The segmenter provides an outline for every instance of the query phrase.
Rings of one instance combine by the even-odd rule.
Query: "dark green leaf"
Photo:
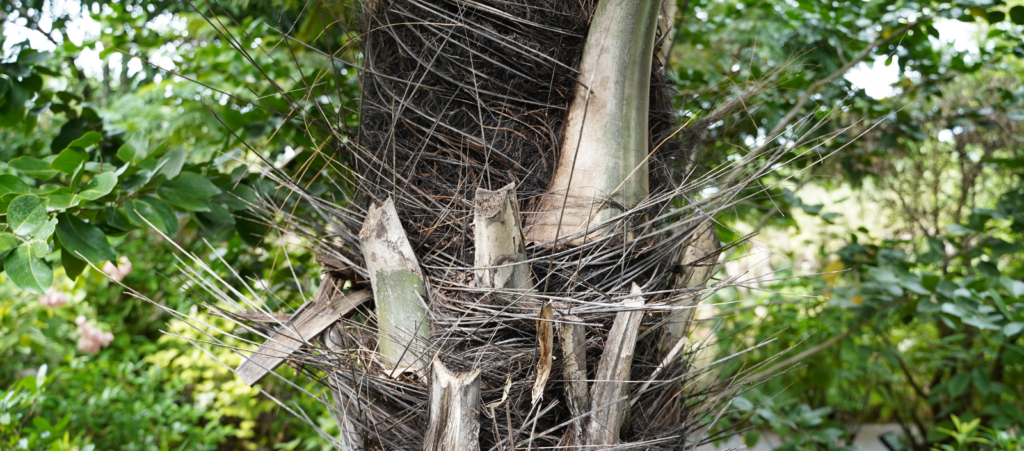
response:
[[[51,178],[59,172],[53,169],[47,162],[31,157],[19,157],[8,162],[8,166],[30,177],[43,180]]]
[[[2,174],[0,177],[0,213],[5,212],[10,202],[19,195],[27,193],[30,191],[30,187],[18,177],[10,174]]]
[[[135,229],[136,227],[129,219],[123,209],[111,206],[106,208],[104,212],[103,218],[105,221],[106,227],[105,229],[107,234],[112,234],[116,231],[124,232]]]
[[[161,186],[157,191],[160,198],[172,205],[187,211],[209,211],[209,207],[201,200],[186,195],[172,188],[165,186]]]
[[[975,387],[983,394],[988,394],[990,391],[991,381],[987,375],[978,369],[974,369],[971,374],[973,381]]]
[[[63,248],[61,251],[61,261],[68,278],[75,280],[84,270],[87,266],[87,262],[74,255],[67,249]]]
[[[32,242],[27,242],[16,248],[5,260],[4,266],[10,280],[23,290],[38,294],[45,294],[52,284],[53,278],[53,270],[42,258],[46,252],[39,253],[40,248],[45,249],[45,242],[41,247]]]
[[[214,242],[227,241],[236,233],[234,223],[220,223],[212,221],[202,216],[202,213],[197,213],[193,215],[198,230],[202,236]]]
[[[62,151],[50,164],[51,168],[67,174],[72,174],[81,167],[82,163],[88,159],[88,154],[83,150],[76,148],[69,148]]]
[[[815,215],[819,214],[822,209],[823,209],[824,205],[820,204],[813,205],[801,204],[800,206],[802,210],[806,213],[810,215]]]
[[[66,212],[59,215],[56,233],[65,249],[73,254],[78,255],[95,264],[100,264],[104,262],[114,260],[116,256],[113,249],[108,242],[104,233],[94,225],[85,222]]]
[[[254,191],[244,184],[239,184],[236,186],[230,185],[224,186],[222,194],[218,195],[215,200],[219,201],[226,205],[230,210],[244,210],[252,206],[257,204],[258,199]]]
[[[1018,5],[1011,8],[1009,12],[1009,15],[1012,22],[1018,25],[1024,25],[1024,6]]]
[[[117,175],[113,172],[105,172],[96,175],[85,185],[79,195],[82,198],[88,200],[96,200],[110,193],[117,183]]]
[[[979,273],[983,274],[985,277],[994,278],[992,279],[1000,277],[1000,272],[997,267],[993,263],[989,262],[980,262],[976,267]]]
[[[758,443],[760,439],[760,433],[753,431],[749,431],[744,435],[743,440],[744,445],[749,448],[754,448]]]
[[[190,172],[182,172],[177,179],[165,182],[162,186],[172,189],[181,196],[186,196],[198,200],[204,200],[220,193],[222,191],[206,178],[198,174]]]
[[[1003,12],[999,11],[989,11],[986,16],[987,21],[991,24],[994,24],[1003,21],[1007,15]]]
[[[146,196],[126,201],[124,205],[125,211],[129,219],[134,223],[143,227],[153,227],[159,230],[169,237],[175,236],[178,230],[178,226],[177,219],[173,211],[167,204],[160,200],[150,196]]]
[[[122,193],[132,193],[143,188],[145,186],[150,182],[154,175],[153,171],[147,170],[141,170],[120,178],[119,188]]]
[[[18,55],[17,62],[25,64],[36,64],[47,61],[55,55],[51,52],[42,52],[32,49],[23,49]]]
[[[7,221],[12,232],[22,236],[29,236],[33,234],[43,226],[47,220],[46,208],[47,204],[46,200],[34,195],[28,194],[17,196],[10,204],[7,213]]]
[[[241,239],[245,242],[253,246],[257,246],[263,239],[269,229],[269,227],[256,219],[256,218],[245,212],[241,212],[237,216],[235,227]]]
[[[197,213],[198,216],[212,223],[231,224],[235,224],[235,218],[229,210],[222,204],[210,200],[204,202],[208,209],[208,211]]]
[[[970,373],[959,373],[950,380],[948,387],[948,391],[951,396],[955,398],[965,393],[969,386],[971,381]]]

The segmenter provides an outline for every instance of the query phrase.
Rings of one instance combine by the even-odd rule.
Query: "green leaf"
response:
[[[111,235],[113,231],[125,232],[137,228],[128,218],[123,208],[119,208],[111,206],[106,208],[103,215],[106,222],[107,233]]]
[[[117,183],[117,175],[113,172],[105,172],[96,175],[86,184],[78,195],[83,199],[90,200],[96,200],[110,193]]]
[[[161,167],[158,172],[158,174],[162,174],[168,179],[174,179],[180,174],[186,159],[186,155],[183,149],[179,147],[171,150],[164,156],[161,162]]]
[[[10,202],[18,195],[28,193],[30,189],[29,185],[28,185],[16,176],[8,174],[2,174],[0,177],[0,213],[5,212]]]
[[[83,176],[85,172],[84,168],[85,164],[84,162],[78,166],[72,174],[71,179],[69,185],[70,190],[73,192],[77,191],[78,187]]]
[[[30,189],[30,186],[16,176],[8,174],[2,174],[0,177],[0,196],[12,193],[21,194],[28,193]]]
[[[46,382],[47,371],[49,366],[43,363],[37,371],[36,378],[36,390],[38,391],[42,389]]]
[[[86,162],[84,170],[87,172],[91,172],[95,173],[113,171],[117,170],[117,167],[112,164],[108,163],[90,162]]]
[[[32,236],[33,240],[41,241],[45,242],[53,235],[57,224],[56,218],[54,218],[46,221]]]
[[[45,184],[37,187],[31,188],[30,193],[40,196],[44,196],[53,192],[57,191],[61,186],[54,184]]]
[[[100,264],[104,262],[114,260],[116,256],[113,249],[108,242],[105,234],[96,226],[85,222],[65,212],[59,215],[56,233],[63,247],[74,255],[78,255],[95,264]]]
[[[102,138],[102,134],[95,131],[91,131],[68,144],[67,149],[76,149],[83,150],[97,144]]]
[[[194,199],[201,200],[209,198],[220,193],[222,191],[206,178],[198,174],[190,172],[182,172],[178,178],[174,180],[168,181],[163,184],[164,187],[171,188],[180,195],[189,197]]]
[[[754,408],[754,404],[752,402],[741,396],[739,396],[734,398],[732,402],[732,406],[740,410],[745,411],[749,411]]]
[[[167,181],[158,189],[158,193],[162,199],[175,206],[188,211],[208,211],[211,209],[202,201],[221,193],[221,190],[206,178],[198,174],[190,172],[184,172],[175,180]]]
[[[976,268],[978,272],[986,277],[994,279],[1000,277],[1000,272],[996,265],[990,262],[981,261],[977,264]]]
[[[224,224],[235,224],[235,218],[229,209],[225,205],[212,201],[206,201],[205,204],[208,208],[208,211],[199,213],[196,215],[210,222]]]
[[[1012,297],[1016,298],[1020,298],[1024,297],[1024,282],[1011,279],[1007,277],[1000,277],[1000,282],[1010,293]]]
[[[193,198],[167,186],[161,186],[157,191],[160,198],[172,205],[187,211],[209,211],[209,207],[201,200]]]
[[[37,64],[45,61],[53,57],[55,53],[49,52],[42,52],[32,49],[24,49],[19,53],[17,62],[27,64]]]
[[[1006,14],[1000,11],[989,11],[986,16],[987,21],[991,24],[995,24],[1004,20],[1006,16]]]
[[[15,248],[18,244],[18,240],[13,234],[5,232],[0,232],[0,253],[8,251]]]
[[[148,154],[148,140],[143,132],[136,132],[131,135],[118,150],[116,156],[122,161],[126,163],[136,163],[142,161]]]
[[[32,242],[28,242],[17,247],[5,260],[5,269],[10,279],[17,286],[23,290],[38,294],[45,294],[52,284],[53,278],[53,270],[42,258],[45,253],[39,254],[40,247]]]
[[[159,230],[169,237],[175,236],[178,230],[178,226],[177,219],[173,211],[167,204],[160,200],[150,196],[146,196],[126,201],[124,205],[125,211],[129,219],[136,224],[145,227],[153,227]]]
[[[1008,337],[1012,337],[1017,334],[1024,330],[1024,322],[1013,322],[1005,325],[1003,329],[1003,333]]]
[[[82,273],[87,266],[87,262],[74,255],[66,248],[62,248],[61,253],[61,261],[65,271],[66,276],[74,281]]]
[[[225,185],[222,194],[217,196],[217,200],[221,202],[228,208],[232,210],[244,210],[253,205],[258,205],[258,199],[254,191],[246,185],[242,184],[232,187],[232,185]]]
[[[230,240],[232,236],[236,233],[234,226],[234,222],[228,223],[221,223],[212,221],[200,215],[204,213],[197,213],[193,215],[198,230],[202,236],[207,238],[211,241],[225,241]]]
[[[945,229],[953,236],[963,236],[972,233],[972,231],[966,227],[962,225],[956,224],[950,224],[943,227]]]
[[[88,155],[84,150],[69,147],[69,148],[62,151],[50,164],[51,168],[67,174],[72,174],[81,167],[82,163],[88,159]]]
[[[749,431],[744,435],[743,440],[744,445],[749,448],[753,448],[756,446],[760,439],[761,434],[755,431]]]
[[[1012,22],[1018,25],[1024,25],[1024,6],[1018,5],[1013,7],[1009,11],[1009,15]]]
[[[72,192],[70,188],[62,187],[44,196],[49,200],[47,207],[51,210],[64,210],[78,205],[82,200],[81,196]]]
[[[24,174],[30,177],[43,180],[51,178],[59,172],[53,169],[47,162],[31,157],[19,157],[8,162],[8,166],[15,169]]]
[[[245,242],[253,246],[258,246],[269,229],[267,225],[261,222],[256,218],[245,212],[238,213],[235,226],[240,238]]]
[[[958,373],[949,383],[948,390],[951,397],[955,398],[966,392],[971,382],[970,373]]]
[[[30,236],[45,224],[47,220],[46,208],[47,204],[46,200],[34,195],[28,194],[17,196],[10,204],[7,213],[7,220],[11,230],[16,234],[23,236]]]

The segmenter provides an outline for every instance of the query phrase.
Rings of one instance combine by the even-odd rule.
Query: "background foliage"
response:
[[[676,104],[698,171],[719,169],[765,146],[790,146],[792,161],[759,181],[756,194],[718,221],[722,242],[764,227],[763,246],[774,253],[758,265],[755,248],[732,249],[721,277],[746,274],[747,285],[715,295],[723,303],[700,330],[733,352],[743,343],[771,342],[718,371],[723,378],[756,368],[782,374],[736,399],[715,429],[734,424],[752,427],[742,438],[751,446],[769,431],[782,437],[785,449],[845,448],[863,423],[895,422],[908,431],[904,449],[1015,449],[1024,419],[1024,267],[1019,257],[1024,231],[1022,40],[1024,3],[987,0],[947,2],[682,0],[667,73],[680,94]],[[281,37],[280,29],[310,43],[326,29],[314,3],[235,0],[209,4],[138,0],[105,1],[3,0],[0,75],[0,212],[5,213],[0,242],[4,268],[0,292],[0,447],[18,449],[315,449],[326,443],[269,396],[302,410],[329,434],[336,429],[324,408],[294,388],[268,379],[260,391],[241,384],[220,362],[235,366],[240,356],[223,348],[203,350],[187,341],[203,338],[161,308],[132,297],[125,287],[147,294],[165,307],[220,321],[202,312],[181,273],[178,248],[197,254],[232,281],[257,280],[279,305],[297,305],[314,286],[320,269],[288,233],[269,229],[249,208],[263,197],[284,208],[303,208],[259,174],[271,168],[292,174],[313,193],[345,199],[344,190],[324,181],[345,179],[338,169],[312,158],[317,144],[303,124],[290,120],[304,95],[319,98],[338,128],[357,126],[357,72],[323,55],[359,51],[341,31],[308,47]],[[896,69],[892,91],[870,96],[848,75],[872,66]],[[803,351],[815,351],[802,367],[772,365]],[[307,79],[325,66],[334,77]],[[228,29],[236,39],[216,31],[209,20]],[[292,378],[305,389],[316,390],[305,378]],[[942,30],[962,30],[955,43]]]

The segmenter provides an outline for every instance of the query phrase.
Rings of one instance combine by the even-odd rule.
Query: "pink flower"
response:
[[[123,256],[118,259],[118,264],[116,265],[110,261],[105,262],[102,271],[116,282],[122,281],[124,277],[131,273],[133,267],[131,262],[125,257]]]
[[[75,321],[80,336],[77,342],[77,348],[82,351],[87,353],[96,354],[103,348],[107,347],[114,338],[113,334],[109,332],[103,332],[94,326],[88,323],[84,316],[78,316]]]
[[[55,290],[51,288],[46,295],[39,295],[38,298],[40,304],[46,307],[57,307],[67,303],[67,294],[63,292]]]

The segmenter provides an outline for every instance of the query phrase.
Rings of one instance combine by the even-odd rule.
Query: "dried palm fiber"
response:
[[[348,205],[337,205],[311,195],[278,170],[266,175],[292,190],[318,212],[314,217],[291,216],[268,198],[259,207],[267,222],[307,238],[327,271],[324,284],[350,280],[358,290],[370,287],[360,232],[371,208],[392,201],[423,277],[423,299],[430,324],[430,339],[416,344],[417,359],[429,362],[435,357],[454,374],[479,373],[481,450],[583,445],[576,433],[602,405],[576,412],[566,401],[565,355],[557,353],[536,405],[533,396],[539,362],[537,305],[547,302],[559,327],[581,332],[579,360],[592,392],[610,337],[621,317],[634,329],[634,338],[619,341],[633,356],[608,373],[623,372],[624,382],[603,399],[625,407],[623,424],[606,425],[614,439],[606,449],[685,449],[706,439],[704,423],[737,389],[728,381],[694,392],[692,382],[708,372],[688,363],[711,342],[662,344],[666,315],[696,302],[731,280],[706,286],[677,287],[685,245],[698,227],[706,227],[715,212],[732,204],[745,183],[765,170],[760,169],[711,195],[698,195],[714,183],[715,173],[697,176],[687,173],[670,106],[673,93],[657,58],[652,65],[648,140],[650,195],[603,223],[604,232],[577,244],[526,243],[524,258],[536,284],[528,291],[479,286],[474,274],[474,200],[478,189],[493,190],[512,184],[518,201],[515,211],[530,214],[546,192],[564,139],[564,120],[580,78],[576,70],[595,5],[588,1],[539,1],[398,0],[365,2],[362,17],[362,90],[358,134],[345,144],[333,139],[324,145],[351,168],[352,180],[334,180],[357,194]],[[330,387],[336,412],[348,449],[422,449],[428,429],[431,377],[425,372],[397,372],[381,360],[377,344],[381,321],[373,304],[365,304],[317,337],[294,337],[304,344],[287,359]],[[259,332],[253,322],[237,315],[241,302],[222,313]],[[319,138],[341,132],[315,118],[307,123],[328,129]],[[290,333],[278,320],[269,327],[281,334]],[[700,266],[717,259],[717,253],[696,261]],[[257,345],[270,337],[269,330],[254,340]],[[220,294],[215,300],[224,301],[240,294]]]
[[[363,19],[364,78],[358,146],[366,153],[353,161],[363,206],[393,198],[404,227],[436,290],[431,300],[435,334],[431,343],[450,367],[460,370],[483,369],[484,400],[503,394],[507,380],[515,380],[509,395],[514,425],[529,421],[525,393],[531,384],[535,348],[531,314],[482,303],[468,271],[473,265],[472,199],[476,188],[496,189],[512,182],[522,203],[520,211],[531,212],[548,185],[564,137],[563,122],[577,83],[576,69],[594,6],[593,2],[513,2],[397,1],[370,3]],[[557,256],[562,260],[551,270],[551,249],[532,249],[534,272],[547,288],[546,295],[594,303],[595,323],[608,326],[614,315],[606,306],[614,295],[635,282],[657,288],[665,274],[657,274],[658,258],[664,271],[671,269],[672,252],[663,252],[647,262],[621,255],[620,239],[611,240]],[[677,142],[665,140],[673,130],[670,109],[672,92],[659,67],[652,67],[650,150],[663,144],[650,160],[653,192],[676,186],[663,159],[676,156]],[[567,419],[553,412],[541,417],[531,429],[545,430]],[[483,431],[481,440],[498,442],[508,435],[508,425],[498,424],[498,434]],[[670,197],[663,195],[659,202],[650,202],[640,214],[663,207]],[[580,257],[592,253],[586,265]],[[603,287],[598,293],[586,285]]]

